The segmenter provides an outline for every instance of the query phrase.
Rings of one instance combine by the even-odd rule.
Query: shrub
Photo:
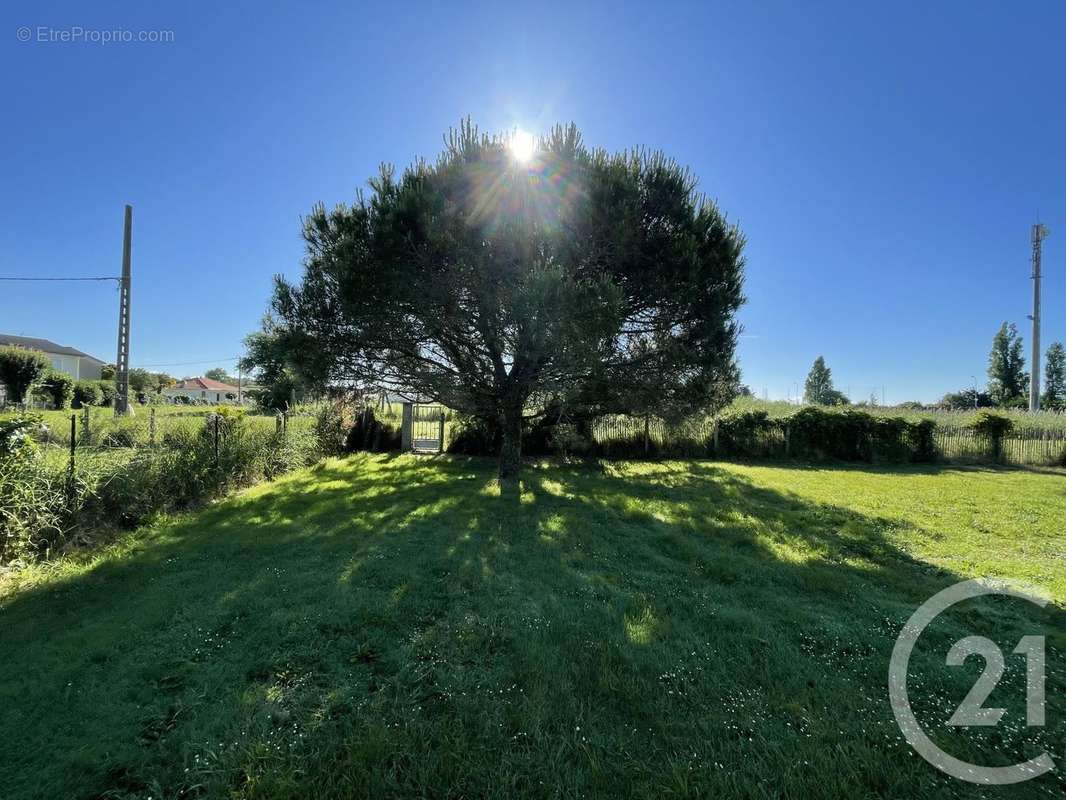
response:
[[[50,369],[50,363],[47,357],[41,352],[13,346],[2,346],[0,350],[0,381],[6,388],[9,401],[15,404],[21,404],[25,402],[28,393],[33,386],[41,380]]]
[[[114,400],[116,393],[116,387],[114,381],[104,380],[95,381],[100,393],[100,399],[97,404],[104,407],[109,407],[113,406]]]
[[[482,418],[464,415],[459,415],[454,422],[450,438],[445,451],[452,454],[473,455],[494,455],[498,453],[500,439],[498,427]]]
[[[931,462],[937,459],[937,453],[934,435],[936,428],[936,422],[931,419],[923,419],[916,422],[909,422],[906,434],[907,441],[911,454],[911,460],[915,462]]]
[[[36,445],[31,435],[33,430],[41,426],[41,418],[35,415],[18,414],[12,417],[0,420],[0,456],[9,456],[24,455],[30,452],[36,452]]]
[[[875,418],[867,413],[851,409],[832,411],[812,406],[801,408],[789,418],[791,453],[798,455],[834,458],[844,460],[870,460],[872,456],[870,435],[876,425]]]
[[[974,415],[968,426],[980,435],[999,440],[1013,430],[1013,422],[1009,417],[987,410],[983,410]]]
[[[579,431],[578,426],[572,423],[561,423],[553,426],[550,441],[551,448],[556,452],[563,455],[585,456],[591,451],[591,441]]]
[[[718,449],[721,454],[748,456],[760,454],[765,448],[765,434],[772,429],[773,423],[765,410],[754,409],[723,415],[718,422]]]
[[[397,427],[384,423],[378,420],[372,408],[366,407],[356,417],[345,438],[344,449],[348,452],[366,451],[377,452],[398,451],[401,447],[401,432]]]
[[[985,437],[989,440],[992,457],[998,460],[1002,451],[1002,440],[1013,430],[1014,424],[1009,417],[986,410],[981,410],[971,419],[969,426],[977,435]]]
[[[64,373],[53,371],[46,375],[39,385],[39,394],[46,398],[52,405],[54,409],[61,410],[68,408],[74,395],[74,380]]]
[[[330,456],[342,454],[347,448],[347,437],[354,424],[351,406],[341,401],[323,403],[315,409],[313,428],[320,449],[324,455]]]
[[[62,474],[46,467],[31,436],[31,431],[41,423],[36,417],[20,415],[0,422],[0,563],[24,560],[48,548],[62,536],[63,479]]]
[[[100,405],[102,397],[99,381],[81,380],[75,384],[73,392],[73,408],[81,408],[87,406],[95,406]]]

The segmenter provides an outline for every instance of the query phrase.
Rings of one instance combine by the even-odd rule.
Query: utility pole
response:
[[[1040,353],[1041,273],[1042,240],[1048,236],[1049,230],[1043,225],[1038,223],[1032,226],[1032,269],[1033,291],[1033,314],[1029,317],[1032,321],[1032,349],[1029,410],[1033,412],[1040,410]]]
[[[119,287],[119,310],[116,367],[116,393],[114,401],[114,416],[123,416],[129,413],[129,370],[130,322],[131,257],[132,215],[132,206],[127,204],[125,208],[122,265],[122,271]]]

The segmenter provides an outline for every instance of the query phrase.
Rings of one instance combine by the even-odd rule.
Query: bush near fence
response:
[[[1008,416],[991,412],[951,420],[952,424],[939,424],[935,419],[872,414],[853,408],[833,409],[809,406],[774,416],[765,409],[746,407],[732,408],[716,418],[694,419],[671,423],[655,417],[605,416],[590,420],[542,420],[527,429],[523,439],[524,453],[531,456],[552,454],[618,458],[765,458],[856,461],[870,463],[926,463],[936,461],[1066,466],[1066,430],[1020,427]],[[492,426],[476,419],[458,418],[446,449],[450,454],[491,455],[498,449],[498,436]]]
[[[672,425],[656,419],[646,420],[627,417],[602,418],[594,423],[590,454],[611,457],[692,457],[829,459],[873,463],[923,463],[935,461],[1016,465],[1066,465],[1066,431],[1044,428],[1019,427],[1010,417],[993,413],[971,416],[965,424],[943,425],[927,418],[887,417],[853,409],[833,410],[806,406],[789,415],[772,417],[763,409],[736,410],[711,420]]]
[[[75,439],[72,459],[69,426],[57,445],[58,432],[51,426],[43,426],[38,415],[15,416],[0,420],[0,563],[25,561],[45,556],[72,540],[84,539],[105,528],[134,528],[160,513],[181,510],[231,490],[317,461],[322,456],[342,452],[346,422],[340,409],[326,407],[313,416],[295,420],[283,418],[248,418],[242,412],[224,408],[215,413],[172,421],[152,431],[140,421],[120,420],[95,438],[96,444],[82,445]]]

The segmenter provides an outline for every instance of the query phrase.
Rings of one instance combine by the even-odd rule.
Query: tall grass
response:
[[[323,452],[335,452],[322,433],[325,426],[312,419],[278,428],[272,419],[232,417],[219,419],[217,446],[213,418],[200,415],[158,432],[153,446],[138,420],[118,420],[100,436],[101,446],[77,447],[72,468],[69,456],[69,430],[65,442],[56,442],[50,431],[42,432],[36,420],[31,425],[43,442],[27,441],[16,450],[0,456],[0,563],[25,562],[50,555],[72,541],[80,541],[107,529],[136,527],[157,514],[186,508],[231,490],[315,462]]]

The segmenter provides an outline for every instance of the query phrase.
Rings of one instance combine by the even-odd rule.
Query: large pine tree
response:
[[[734,353],[739,327],[735,315],[742,302],[743,238],[712,202],[697,192],[694,176],[660,153],[641,150],[613,154],[586,148],[575,126],[557,126],[531,149],[517,150],[508,136],[483,136],[468,122],[448,138],[446,149],[435,162],[418,161],[399,176],[387,166],[352,207],[314,208],[304,224],[307,253],[302,281],[293,285],[279,279],[273,305],[280,336],[297,344],[291,351],[303,377],[313,383],[395,387],[427,396],[491,423],[500,432],[500,477],[511,477],[518,468],[523,424],[548,408],[564,407],[586,414],[710,410],[730,400],[739,379]]]

